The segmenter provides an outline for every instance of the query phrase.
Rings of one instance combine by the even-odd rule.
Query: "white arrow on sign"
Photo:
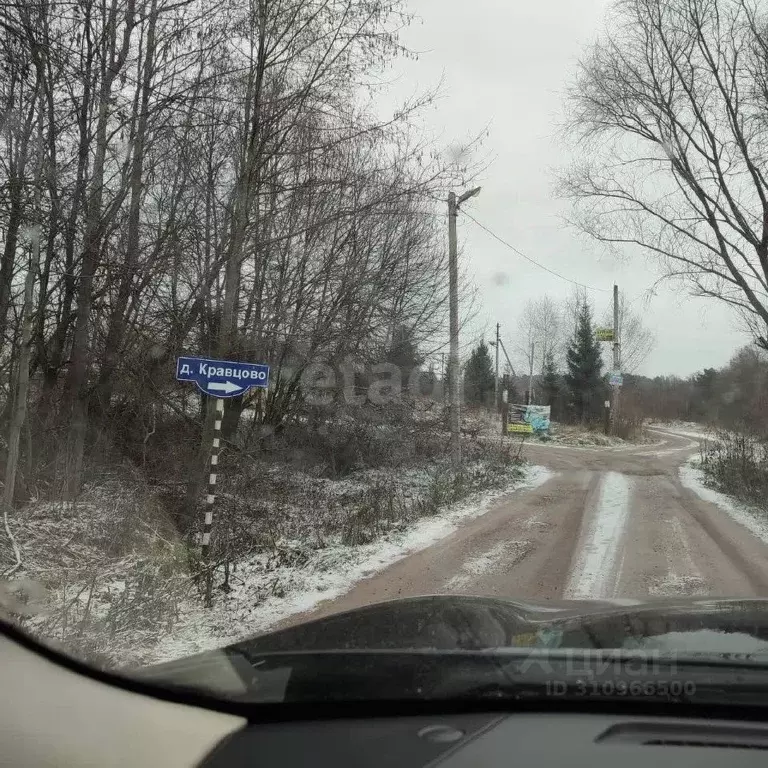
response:
[[[220,392],[224,392],[228,394],[236,391],[242,388],[238,385],[232,382],[228,381],[223,383],[219,383],[209,382],[207,385],[207,389],[213,391]]]

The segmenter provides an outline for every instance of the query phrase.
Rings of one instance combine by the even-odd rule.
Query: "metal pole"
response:
[[[215,402],[215,416],[213,436],[210,458],[210,469],[206,502],[206,508],[202,538],[201,557],[205,573],[205,599],[206,605],[210,606],[212,595],[212,582],[213,574],[209,563],[210,541],[212,527],[213,507],[215,500],[215,491],[217,480],[217,471],[220,448],[220,438],[224,406],[223,398],[217,398]]]
[[[530,361],[529,380],[528,393],[527,404],[531,405],[533,401],[533,372],[534,364],[535,342],[532,341],[531,344]]]
[[[448,199],[449,248],[449,314],[450,348],[449,363],[451,454],[454,469],[459,470],[461,463],[460,423],[459,338],[457,240],[456,226],[457,214],[457,203],[455,193],[449,192]]]
[[[613,290],[613,331],[614,335],[613,348],[613,370],[618,373],[621,369],[619,331],[619,301],[618,286],[614,283]],[[613,388],[613,406],[611,410],[611,414],[612,432],[615,434],[619,412],[620,392],[620,384],[614,384]]]

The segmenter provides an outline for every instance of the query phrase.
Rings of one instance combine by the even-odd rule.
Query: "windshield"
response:
[[[545,4],[408,0],[30,0],[0,6],[0,311],[0,617],[37,639],[102,669],[221,691],[225,674],[206,653],[217,651],[247,678],[260,663],[297,679],[320,675],[327,690],[366,699],[410,651],[468,663],[445,685],[400,673],[388,693],[503,691],[508,683],[570,681],[576,670],[521,667],[518,652],[595,662],[594,651],[664,657],[652,679],[705,681],[664,664],[750,662],[747,678],[760,681],[768,640],[768,583],[768,288],[768,11],[756,0],[552,0]],[[611,680],[629,680],[626,666],[604,668]],[[490,680],[474,661],[494,655]],[[356,668],[349,658],[376,651]]]

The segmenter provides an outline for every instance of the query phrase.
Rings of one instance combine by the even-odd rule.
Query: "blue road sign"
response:
[[[620,371],[611,371],[609,378],[609,382],[611,386],[623,386],[623,377]]]
[[[269,365],[190,357],[179,357],[177,361],[176,376],[177,380],[194,382],[203,393],[220,398],[239,397],[253,387],[267,388],[269,384]]]

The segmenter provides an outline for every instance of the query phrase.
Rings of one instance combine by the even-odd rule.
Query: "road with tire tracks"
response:
[[[399,561],[354,586],[347,594],[322,604],[310,614],[291,617],[291,623],[394,598],[430,594],[469,594],[511,598],[644,600],[672,596],[768,596],[768,545],[714,504],[704,500],[680,482],[679,469],[698,449],[697,440],[665,431],[654,431],[655,444],[601,448],[571,447],[548,444],[526,446],[525,453],[530,464],[546,466],[553,475],[537,488],[512,492],[496,500],[485,514],[470,520],[446,538]]]

